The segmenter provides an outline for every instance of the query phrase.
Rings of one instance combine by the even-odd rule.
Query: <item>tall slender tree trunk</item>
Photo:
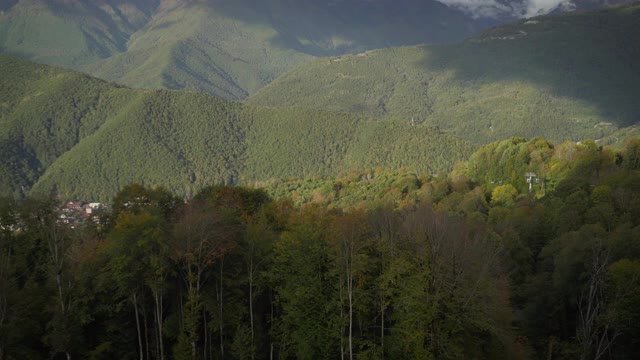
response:
[[[385,326],[385,311],[386,306],[384,296],[382,300],[381,313],[381,356],[383,360],[384,358],[384,346]]]
[[[208,339],[209,346],[209,350],[208,355],[209,353],[209,358],[213,358],[213,333],[211,332],[209,332]]]
[[[4,292],[0,293],[0,330],[4,324],[4,320],[7,312],[7,306],[8,300]],[[4,349],[1,345],[0,348],[0,360],[4,360]]]
[[[157,310],[157,303],[154,307],[153,316],[153,322],[156,326],[152,329],[155,331],[153,331],[155,339],[155,350],[156,358],[160,359],[160,343],[158,327],[158,317],[156,312]],[[147,354],[147,358],[150,358],[150,355],[148,351]],[[154,303],[155,301],[155,294],[154,296]]]
[[[56,276],[56,281],[58,292],[59,300],[61,308],[62,314],[64,317],[66,314],[66,308],[63,293],[63,288],[61,274],[61,270],[58,270]]]
[[[251,359],[254,359],[254,325],[253,302],[253,257],[250,262],[249,279],[249,300],[250,320],[251,340]]]
[[[187,305],[187,321],[185,321],[186,331],[189,341],[191,349],[191,355],[192,359],[196,359],[197,355],[197,343],[198,327],[197,320],[199,316],[199,311],[198,309],[199,301],[197,293],[196,286],[193,282],[190,282],[188,286],[188,297],[186,305]]]
[[[607,272],[607,265],[609,262],[609,254],[600,243],[597,245],[592,245],[592,255],[589,285],[588,289],[584,290],[581,296],[578,304],[579,316],[579,323],[577,333],[577,337],[582,349],[581,359],[593,358],[594,345],[602,346],[597,344],[599,335],[602,331],[602,324],[599,323],[598,319],[605,310],[604,307],[603,285]],[[604,335],[606,340],[608,327],[608,323],[604,323]],[[600,352],[596,351],[596,360]]]
[[[151,358],[150,353],[149,337],[148,330],[149,327],[146,315],[146,312],[143,306],[142,311],[143,324],[144,334],[144,340],[146,352],[146,358],[149,359]]]
[[[348,270],[348,290],[349,312],[349,360],[353,360],[353,343],[352,339],[353,335],[353,280],[351,258]]]
[[[221,358],[224,359],[224,343],[223,338],[224,340],[223,325],[223,276],[224,256],[220,260],[220,280],[219,303],[219,327],[220,335],[219,333],[220,341],[220,348]]]
[[[67,321],[69,306],[64,289],[63,276],[65,261],[65,245],[70,245],[65,242],[65,237],[54,221],[54,224],[44,225],[48,235],[47,239],[49,251],[50,260],[53,266],[55,273],[55,279],[58,295],[58,299],[61,311],[61,315],[65,322]],[[67,348],[64,352],[67,359],[72,358]],[[64,345],[68,348],[69,345]]]
[[[154,294],[156,306],[156,311],[155,311],[158,330],[158,348],[159,352],[158,352],[160,360],[164,360],[164,356],[163,333],[163,296],[156,291],[155,290]]]
[[[381,241],[383,241],[383,245],[387,245],[381,250],[381,274],[384,274],[387,268],[388,263],[392,262],[393,258],[393,254],[391,246],[391,242],[392,236],[389,229],[387,236],[383,237]],[[387,299],[386,284],[381,290],[380,296],[381,298],[381,331],[380,335],[381,339],[381,356],[384,360],[385,350],[385,346],[384,342],[385,336],[385,319],[387,304]],[[388,259],[386,255],[388,250],[389,257]]]
[[[202,313],[203,320],[204,336],[204,349],[203,358],[206,360],[208,355],[208,341],[209,343],[208,331],[207,316],[206,311],[203,306]]]
[[[197,353],[196,342],[194,341],[191,342],[191,347],[192,359],[196,359],[197,357]]]
[[[62,274],[62,269],[58,268],[58,270],[56,276],[56,280],[58,291],[62,317],[66,320],[67,316],[67,308],[66,303],[64,297],[63,290],[62,277],[61,272]],[[69,352],[65,350],[65,353],[67,360],[71,360],[71,356]],[[56,248],[56,261],[58,261],[57,256],[57,245]]]
[[[133,303],[135,312],[136,322],[137,333],[138,337],[139,351],[140,360],[144,360],[144,352],[142,340],[142,336],[139,318],[139,313],[138,306],[137,295],[135,292],[133,295]]]
[[[3,325],[7,311],[8,303],[8,299],[6,293],[3,289],[1,289],[0,296],[0,329]],[[0,268],[0,283],[4,279],[5,275],[9,273],[10,262],[10,258],[11,246],[9,246],[9,252],[5,261],[6,267],[6,271],[4,266]],[[4,349],[0,346],[0,360],[4,360]]]
[[[344,305],[343,307],[344,302],[344,298],[343,291],[344,293],[343,276],[340,271],[339,282],[339,291],[340,313],[340,327],[341,331],[340,338],[340,348],[341,360],[344,360],[345,355],[344,342]]]
[[[273,295],[273,291],[270,287],[269,291],[270,305],[270,327],[272,330],[273,326],[274,316]],[[274,344],[273,339],[271,334],[270,337],[270,360],[273,360],[274,350]]]

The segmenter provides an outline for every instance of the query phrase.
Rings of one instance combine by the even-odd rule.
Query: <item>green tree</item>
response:
[[[179,342],[188,342],[190,350],[190,357],[195,359],[198,355],[197,348],[201,307],[201,292],[206,279],[207,271],[228,252],[234,247],[241,230],[238,219],[233,211],[225,206],[218,206],[205,200],[196,200],[185,205],[181,210],[173,228],[172,257],[180,269],[180,274],[187,291],[183,323],[184,328]],[[222,294],[220,294],[220,309],[222,309]],[[221,356],[224,356],[224,352],[221,341]],[[185,349],[186,345],[180,345],[179,349]],[[183,357],[187,354],[175,355]]]
[[[109,234],[112,244],[110,260],[117,286],[123,294],[127,294],[134,308],[140,358],[144,359],[144,349],[148,349],[148,338],[143,347],[142,328],[140,324],[140,310],[145,288],[151,291],[154,302],[154,321],[156,325],[156,351],[159,358],[164,358],[164,335],[163,330],[164,314],[164,294],[166,286],[166,279],[170,271],[169,259],[169,219],[177,201],[169,192],[162,188],[151,189],[145,188],[137,184],[133,184],[124,188],[114,199],[113,220],[113,228]],[[146,319],[144,326],[146,330]]]
[[[631,170],[640,170],[640,138],[632,138],[626,142],[625,146],[622,152],[623,162],[622,164],[624,168]]]
[[[278,351],[281,358],[294,356],[301,359],[332,358],[338,357],[341,330],[340,307],[338,289],[339,280],[332,270],[333,264],[330,253],[327,230],[331,219],[326,210],[312,206],[306,206],[297,213],[291,215],[289,229],[282,234],[275,247],[274,262],[269,273],[276,295],[277,303],[282,312],[277,321],[275,332],[278,339]]]
[[[515,198],[518,193],[516,188],[510,184],[497,186],[492,192],[491,195],[491,206],[498,206],[513,207],[515,204]]]
[[[365,215],[361,212],[353,212],[353,213],[336,216],[330,226],[330,242],[334,249],[339,282],[339,287],[341,311],[346,307],[348,350],[349,360],[354,358],[354,318],[355,306],[362,300],[358,297],[357,284],[363,284],[367,267],[368,257],[365,249],[370,245],[368,241],[370,236]]]

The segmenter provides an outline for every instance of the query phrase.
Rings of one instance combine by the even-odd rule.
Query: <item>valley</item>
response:
[[[640,87],[640,3],[614,0],[326,0],[6,0],[0,8],[0,360],[47,359],[233,360],[238,359],[513,359],[604,360],[640,358]]]

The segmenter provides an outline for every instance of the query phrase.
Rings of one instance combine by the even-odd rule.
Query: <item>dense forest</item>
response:
[[[554,145],[541,139],[514,138],[485,146],[445,176],[420,175],[407,170],[367,169],[330,180],[321,178],[266,184],[264,189],[210,185],[185,202],[162,187],[124,186],[113,199],[110,210],[74,229],[60,221],[60,204],[52,198],[2,199],[0,209],[0,358],[243,359],[393,358],[440,359],[480,358],[631,359],[639,357],[640,274],[640,139],[629,140],[621,150],[604,149],[592,141]],[[524,174],[535,172],[530,189]]]
[[[458,39],[498,21],[472,12],[488,10],[462,1],[166,0],[11,0],[0,5],[0,315],[0,360],[45,359],[493,359],[628,360],[640,358],[640,71],[640,5],[635,3],[589,12],[575,12],[529,18],[487,29],[459,43],[417,45]],[[486,1],[514,17],[531,13],[524,2]],[[111,83],[77,72],[15,57],[79,69],[120,84]],[[577,1],[576,6],[598,6],[602,1]]]
[[[631,126],[639,121],[640,107],[634,95],[640,92],[640,40],[640,5],[635,3],[591,12],[579,12],[557,16],[536,17],[489,29],[473,36],[460,43],[379,49],[345,56],[317,59],[302,65],[279,77],[249,98],[248,102],[264,106],[297,106],[368,114],[377,118],[413,118],[429,126],[441,128],[476,144],[484,144],[514,136],[541,137],[557,142],[568,140],[599,139],[609,135],[619,128]]]
[[[381,49],[311,61],[282,75],[268,85],[242,103],[196,92],[132,89],[67,70],[0,54],[0,137],[0,195],[15,196],[52,193],[70,199],[108,201],[125,185],[136,181],[146,186],[162,185],[177,196],[189,198],[209,184],[252,185],[277,179],[335,177],[355,169],[374,168],[398,169],[404,167],[431,175],[449,173],[456,161],[466,159],[478,146],[514,136],[543,137],[555,143],[596,139],[599,145],[622,145],[625,139],[637,134],[640,106],[635,95],[640,92],[637,65],[640,59],[639,4],[629,4],[596,11],[538,17],[492,28],[459,43]],[[179,16],[173,11],[197,11],[200,6],[225,10],[237,17],[250,16],[239,11],[255,0],[246,0],[234,7],[231,2],[170,4],[163,15]],[[199,72],[199,63],[213,64],[196,46],[180,42],[179,50],[169,50],[194,74]],[[0,37],[15,35],[11,24],[22,17],[7,17],[14,11],[29,11],[28,2],[20,2],[0,17]],[[150,0],[128,14],[145,23],[156,1]],[[163,19],[156,29],[146,29],[152,38],[175,39]],[[158,64],[141,65],[124,60],[130,69],[145,69],[140,77],[152,79],[147,70],[164,68]],[[230,73],[247,65],[234,57],[224,68]],[[256,47],[233,42],[234,36],[215,33],[243,49]],[[54,8],[64,14],[69,4],[56,0]],[[144,59],[165,61],[144,51]],[[93,10],[86,1],[76,1],[87,6],[78,12]],[[143,36],[134,42],[154,44]],[[35,0],[33,7],[52,9]],[[179,82],[177,75],[163,78]],[[264,63],[254,69],[268,70]],[[349,0],[339,6],[358,3]]]
[[[495,22],[477,19],[434,0],[404,0],[399,8],[395,0],[362,1],[358,0],[325,1],[307,0],[290,1],[276,0],[93,0],[3,0],[0,4],[0,51],[42,63],[62,66],[88,72],[94,76],[136,88],[162,88],[204,92],[230,99],[243,99],[283,73],[318,56],[336,55],[390,46],[457,41]]]
[[[0,73],[7,81],[0,82],[0,155],[6,160],[0,163],[0,195],[23,196],[30,193],[56,193],[67,198],[108,201],[126,184],[138,182],[151,186],[161,184],[178,196],[191,197],[207,184],[248,184],[273,178],[328,176],[354,169],[379,165],[391,168],[409,166],[421,172],[443,173],[449,171],[455,162],[466,158],[473,151],[468,141],[426,125],[411,126],[410,119],[376,119],[352,113],[340,113],[296,107],[278,108],[259,107],[225,100],[214,96],[196,93],[161,90],[135,90],[102,81],[76,72],[33,63],[0,53]]]

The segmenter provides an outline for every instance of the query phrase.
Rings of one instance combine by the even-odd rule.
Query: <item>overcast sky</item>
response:
[[[513,16],[523,18],[546,14],[556,9],[561,7],[569,10],[574,8],[573,0],[516,0],[512,1],[506,0],[436,0],[449,6],[461,9],[471,14],[475,17],[486,17]]]

